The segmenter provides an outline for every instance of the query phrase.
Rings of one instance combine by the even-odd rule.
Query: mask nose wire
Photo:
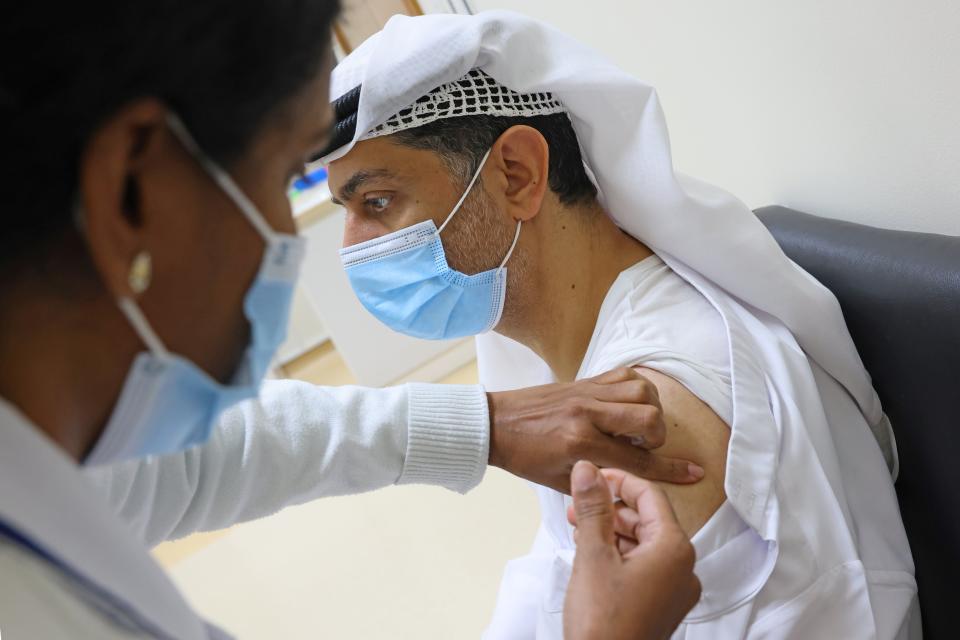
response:
[[[175,136],[187,150],[198,162],[211,179],[220,187],[244,215],[268,245],[272,244],[276,238],[277,234],[266,221],[255,205],[228,174],[201,149],[183,123],[175,113],[167,113],[167,122]]]
[[[477,180],[491,152],[492,148],[487,150],[482,158],[478,167],[461,197],[451,212],[443,223],[436,232],[437,237],[440,234],[460,208],[468,196]]]

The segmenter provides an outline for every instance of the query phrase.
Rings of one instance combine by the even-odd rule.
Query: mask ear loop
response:
[[[173,113],[167,113],[167,122],[170,129],[187,150],[198,162],[211,179],[214,180],[240,210],[263,238],[268,245],[273,243],[277,234],[264,219],[262,215],[254,204],[227,173],[203,151],[177,115]]]
[[[153,330],[142,312],[132,298],[127,297],[123,297],[116,301],[121,310],[127,318],[131,325],[144,343],[154,355],[163,358],[168,358],[170,354],[158,336]]]
[[[273,243],[276,233],[266,222],[256,207],[236,184],[229,175],[204,153],[180,119],[172,112],[167,114],[167,123],[171,130],[184,147],[198,162],[204,170],[223,190],[269,245]],[[154,355],[163,358],[169,358],[170,354],[133,299],[125,296],[116,301],[119,307],[143,342]]]
[[[459,210],[467,198],[478,178],[493,148],[486,151],[481,160],[478,167],[467,186],[464,192],[446,219],[436,232],[437,237],[441,233],[453,217]],[[505,257],[497,269],[498,274],[502,271],[517,245],[522,225],[522,220],[518,220],[514,239]]]
[[[477,180],[492,150],[492,147],[484,154],[476,171],[463,194],[439,229],[437,230],[436,235],[439,236],[439,235],[458,211],[466,199]]]
[[[515,236],[511,245],[505,257],[501,263],[497,270],[498,274],[504,269],[507,262],[511,256],[518,242],[521,230],[522,224],[522,220],[518,220],[516,230]]]

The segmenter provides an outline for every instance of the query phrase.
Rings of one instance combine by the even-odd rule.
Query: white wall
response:
[[[881,226],[960,235],[960,3],[956,0],[630,0],[471,0],[474,9],[508,8],[547,21],[601,51],[627,70],[657,86],[668,120],[678,169],[727,188],[752,206],[782,204],[812,213]]]

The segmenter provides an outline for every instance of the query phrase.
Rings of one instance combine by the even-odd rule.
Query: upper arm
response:
[[[726,499],[724,487],[727,448],[730,434],[729,426],[708,406],[677,380],[660,372],[642,367],[636,367],[637,371],[649,379],[658,389],[667,431],[665,444],[656,450],[657,454],[689,460],[701,466],[705,472],[705,476],[700,482],[690,485],[657,483],[664,489],[685,532],[691,537],[699,530]]]

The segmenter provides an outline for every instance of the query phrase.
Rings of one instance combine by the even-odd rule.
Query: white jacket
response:
[[[222,631],[204,622],[189,606],[151,556],[148,548],[162,541],[269,515],[285,507],[324,496],[358,493],[397,483],[431,483],[464,493],[480,481],[487,467],[489,437],[488,404],[481,386],[415,385],[379,390],[352,387],[326,388],[293,381],[272,381],[265,383],[259,402],[245,403],[225,414],[209,443],[179,454],[92,469],[81,468],[31,424],[16,408],[0,399],[0,635],[7,639],[168,637],[185,640],[226,637]]]

